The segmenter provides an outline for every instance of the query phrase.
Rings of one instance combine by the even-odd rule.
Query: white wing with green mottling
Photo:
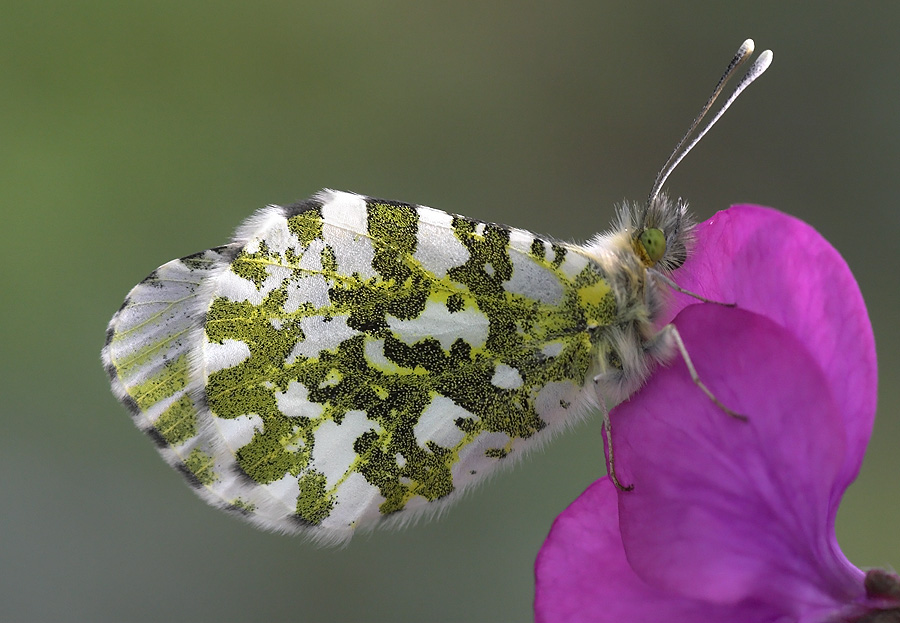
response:
[[[355,529],[407,520],[442,509],[475,482],[584,414],[598,400],[591,378],[618,362],[609,333],[617,320],[618,303],[607,273],[575,247],[541,239],[523,231],[485,223],[427,208],[325,190],[314,198],[293,206],[264,208],[240,227],[232,245],[166,264],[133,290],[111,322],[104,357],[117,396],[129,407],[140,427],[154,436],[167,460],[181,470],[205,499],[268,529],[304,533],[325,543],[346,540]]]
[[[202,326],[209,300],[202,287],[209,276],[219,270],[240,247],[227,245],[173,261],[160,267],[134,288],[110,322],[102,355],[103,363],[109,373],[114,394],[128,409],[138,427],[152,437],[167,461],[195,481],[208,480],[207,472],[211,462],[210,448],[201,443],[196,416],[204,407],[202,386],[193,379],[191,361],[202,332]]]

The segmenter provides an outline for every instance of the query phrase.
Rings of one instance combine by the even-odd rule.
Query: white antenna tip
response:
[[[727,82],[741,65],[752,55],[754,48],[754,43],[752,39],[746,39],[739,48],[713,92],[690,127],[660,171],[655,182],[648,199],[648,205],[654,201],[669,176],[676,167],[726,111],[740,94],[745,89],[757,78],[769,68],[773,58],[772,50],[766,50],[760,54],[742,78],[731,95],[715,115],[691,142],[687,142],[705,116]]]

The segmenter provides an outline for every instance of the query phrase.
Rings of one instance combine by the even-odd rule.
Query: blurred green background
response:
[[[900,564],[900,455],[897,244],[900,227],[896,182],[900,154],[898,3],[555,2],[551,3],[291,2],[57,2],[6,3],[0,23],[0,204],[2,215],[0,334],[3,351],[0,374],[0,619],[22,621],[523,621],[531,618],[532,563],[553,518],[603,471],[599,417],[469,496],[437,522],[357,538],[346,550],[320,550],[299,539],[263,533],[203,504],[161,459],[110,394],[99,356],[107,321],[134,283],[169,259],[223,243],[242,219],[265,203],[290,203],[327,186],[419,203],[566,238],[584,239],[607,226],[617,201],[645,198],[655,173],[708,94],[734,50],[746,36],[776,52],[773,66],[670,178],[668,189],[689,199],[701,219],[738,201],[768,204],[812,223],[843,253],[860,282],[874,324],[881,366],[880,414],[861,476],[845,497],[837,530],[845,552],[858,566]]]

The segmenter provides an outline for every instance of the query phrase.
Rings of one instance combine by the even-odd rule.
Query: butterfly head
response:
[[[685,261],[691,244],[694,221],[687,209],[687,205],[681,200],[670,200],[666,194],[661,194],[648,204],[629,204],[619,210],[618,227],[630,234],[632,249],[646,268],[654,268],[667,272],[679,268]]]

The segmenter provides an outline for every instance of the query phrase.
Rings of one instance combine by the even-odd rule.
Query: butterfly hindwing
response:
[[[325,190],[311,200],[293,206],[264,208],[241,226],[227,254],[219,254],[209,277],[196,279],[205,309],[193,346],[185,354],[187,380],[200,389],[191,405],[199,432],[189,453],[180,447],[184,436],[161,435],[165,451],[174,450],[208,502],[238,511],[265,528],[304,533],[325,541],[345,540],[355,529],[436,512],[510,457],[515,457],[582,415],[595,393],[586,388],[600,335],[596,329],[615,312],[614,298],[600,269],[572,247],[540,239],[524,231],[484,223],[423,207]],[[203,452],[203,470],[196,472],[197,452]]]

